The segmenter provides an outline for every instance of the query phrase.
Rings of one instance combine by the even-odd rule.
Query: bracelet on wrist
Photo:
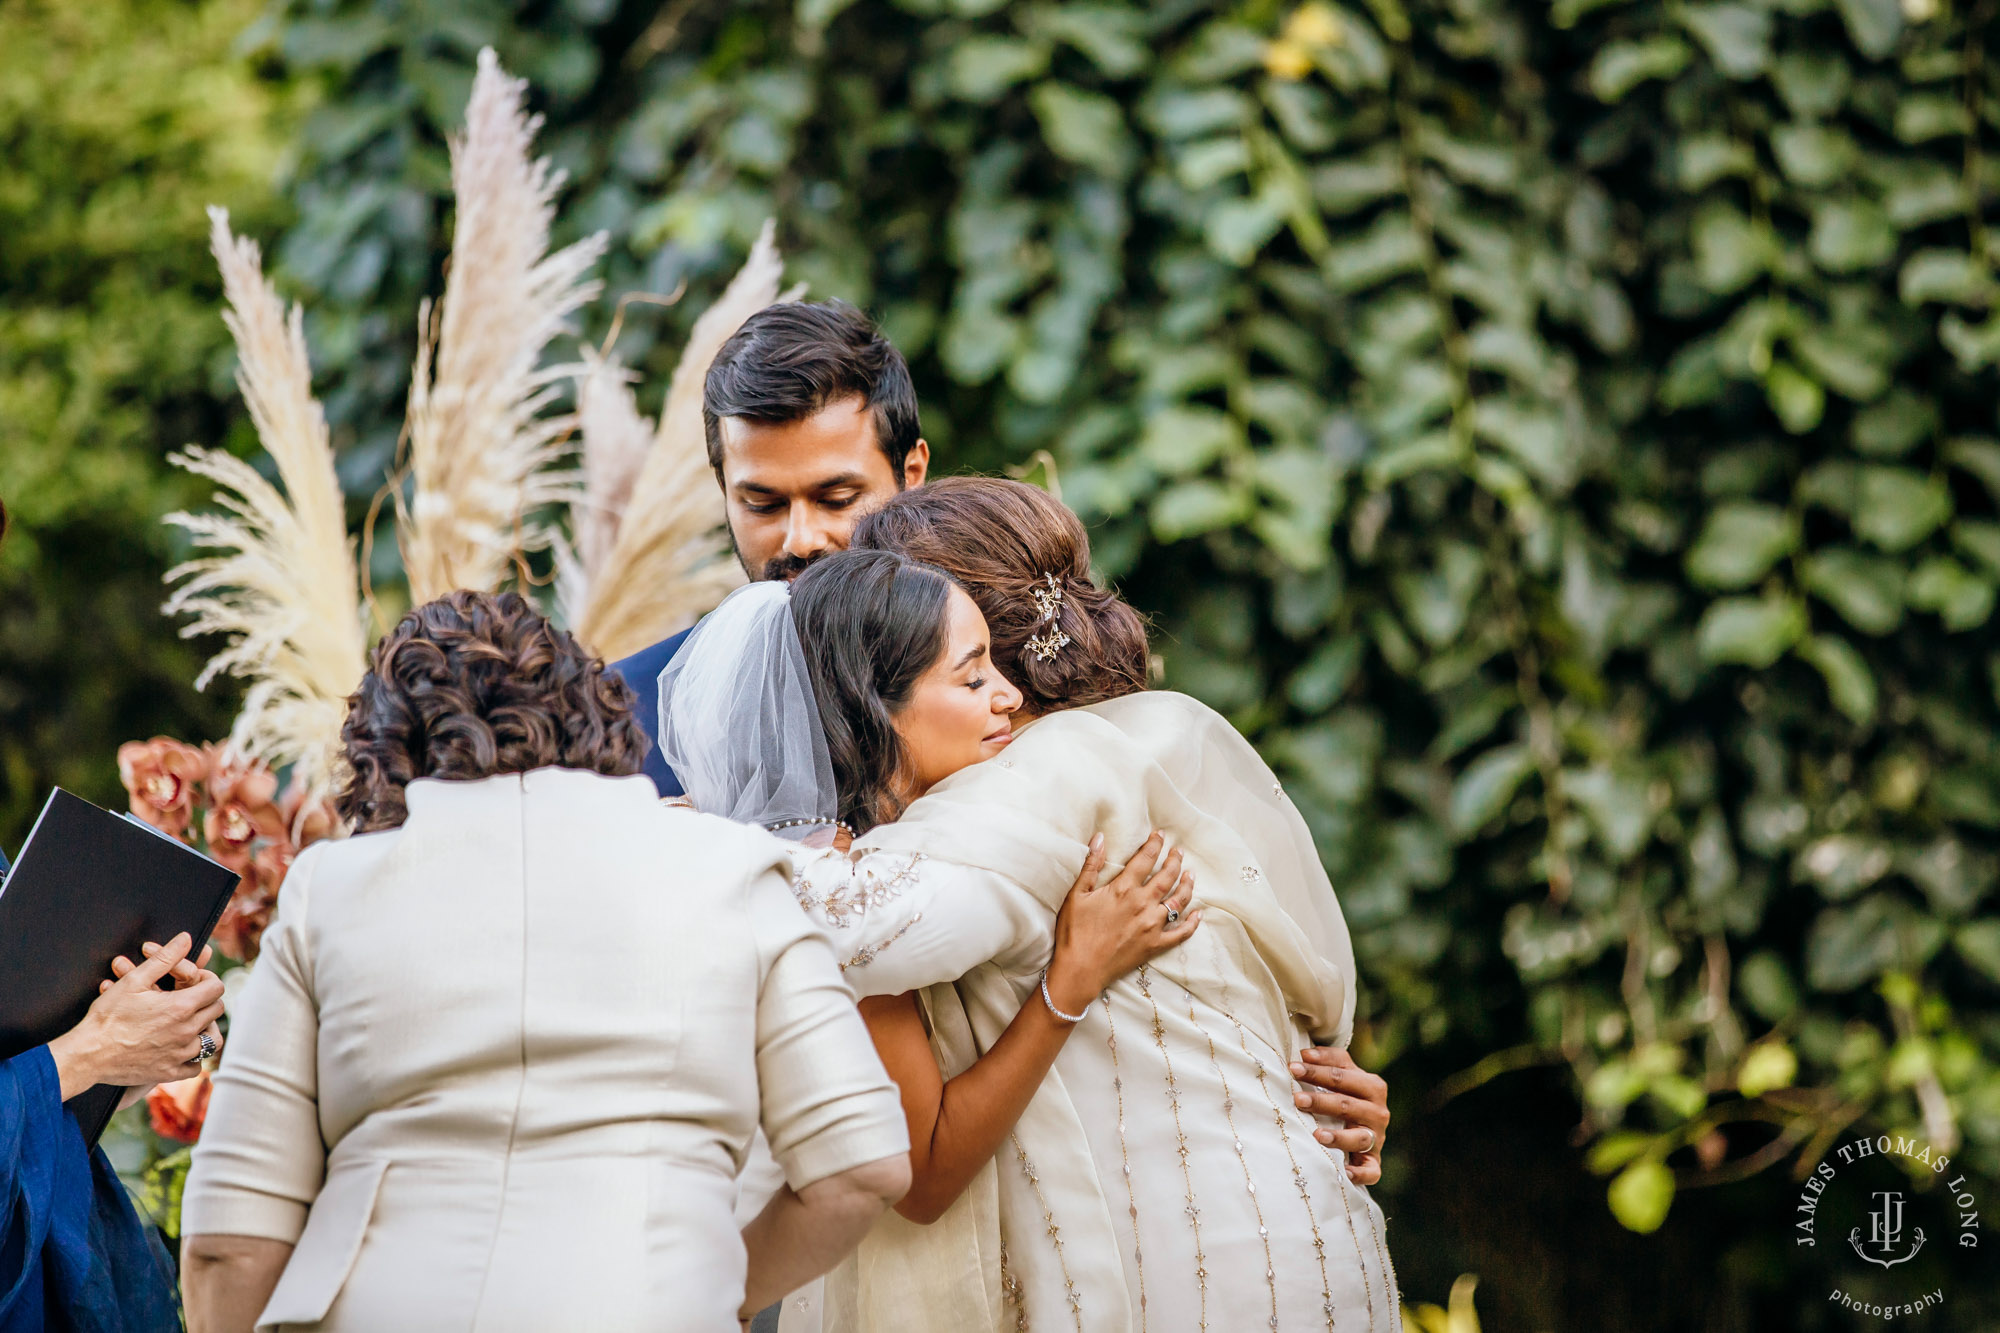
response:
[[[1082,1021],[1088,1014],[1091,1002],[1087,1002],[1082,1011],[1073,1015],[1064,1012],[1056,1006],[1051,997],[1048,984],[1048,973],[1046,967],[1041,978],[1040,988],[1043,1001],[1050,1013],[1062,1022],[1073,1025]]]

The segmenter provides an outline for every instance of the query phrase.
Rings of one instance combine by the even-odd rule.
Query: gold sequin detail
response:
[[[1122,1075],[1119,1065],[1111,992],[1107,990],[1102,996],[1110,1056],[1114,1074],[1113,1085],[1116,1102],[1118,1139],[1121,1153],[1121,1169],[1128,1198],[1128,1208],[1133,1234],[1134,1258],[1138,1279],[1138,1302],[1140,1314],[1140,1333],[1147,1333],[1147,1297],[1143,1264],[1143,1251],[1139,1233],[1139,1212],[1137,1208],[1127,1147],[1125,1113],[1122,1092]]]
[[[1251,1052],[1245,1028],[1233,1015],[1226,978],[1222,982],[1222,1012],[1235,1029],[1242,1052],[1252,1063],[1260,1090],[1263,1094],[1292,1169],[1293,1180],[1305,1209],[1322,1282],[1322,1307],[1328,1333],[1334,1333],[1336,1312],[1326,1263],[1325,1242],[1319,1228],[1306,1181],[1293,1150],[1284,1110],[1279,1107],[1270,1090],[1267,1079],[1268,1072],[1262,1059]],[[1372,1291],[1369,1295],[1369,1329],[1374,1327]],[[1364,1266],[1364,1291],[1369,1291]],[[1359,1249],[1356,1253],[1359,1264]]]
[[[1000,1251],[1001,1283],[1003,1304],[1012,1308],[1015,1314],[1013,1327],[1016,1333],[1028,1333],[1029,1323],[1024,1294],[1018,1278],[1013,1273],[1006,1247],[1003,1241]]]
[[[1190,993],[1188,1015],[1191,1023],[1206,1041],[1211,1061],[1222,1087],[1222,1107],[1257,1222],[1257,1232],[1266,1255],[1266,1275],[1270,1298],[1269,1327],[1275,1332],[1279,1327],[1277,1290],[1275,1280],[1275,1268],[1269,1236],[1269,1230],[1256,1191],[1256,1185],[1244,1152],[1244,1146],[1233,1117],[1233,1100],[1226,1075],[1217,1055],[1213,1038],[1200,1023],[1196,1013],[1194,997]]]
[[[1166,1090],[1176,1128],[1177,1150],[1186,1191],[1184,1210],[1193,1232],[1199,1300],[1199,1329],[1208,1329],[1206,1312],[1207,1276],[1200,1227],[1200,1211],[1192,1185],[1187,1137],[1181,1122],[1179,1103],[1180,1094],[1165,1038],[1165,1029],[1157,1001],[1152,995],[1149,965],[1141,965],[1135,976],[1137,987],[1153,1008],[1152,1033],[1165,1065]]]
[[[851,968],[865,967],[904,936],[910,928],[922,920],[922,912],[913,914],[898,930],[888,938],[876,944],[862,947],[851,957],[840,965],[842,973]]]
[[[1066,1298],[1071,1310],[1077,1333],[1082,1333],[1081,1297],[1075,1282],[1068,1269],[1059,1227],[1054,1218],[1039,1183],[1038,1173],[1027,1156],[1017,1135],[1009,1135],[1020,1165],[1042,1213],[1046,1232],[1054,1249],[1063,1278],[1066,1291]]]
[[[870,910],[894,900],[915,874],[919,865],[925,858],[924,853],[914,853],[886,879],[872,866],[863,866],[864,852],[843,853],[828,851],[793,878],[792,891],[803,909],[821,916],[832,928],[845,929]],[[849,863],[845,874],[834,888],[817,893],[811,878],[813,868],[828,859],[845,859]]]

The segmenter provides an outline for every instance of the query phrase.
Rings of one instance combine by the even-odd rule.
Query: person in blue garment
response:
[[[704,422],[709,461],[724,492],[728,529],[737,558],[752,581],[791,579],[824,554],[844,549],[860,517],[927,476],[931,452],[921,435],[914,389],[905,359],[866,315],[845,301],[777,303],[751,316],[717,353],[704,383]],[[687,637],[684,631],[611,665],[637,695],[636,719],[649,738],[658,737],[657,678]],[[682,786],[653,744],[643,766],[663,797],[682,795]]]
[[[188,1076],[222,1008],[222,984],[205,966],[208,954],[189,960],[190,939],[184,933],[162,947],[149,944],[141,963],[118,959],[85,1018],[71,1032],[0,1063],[0,1333],[74,1330],[78,1333],[178,1333],[181,1325],[172,1267],[157,1237],[139,1219],[124,1188],[101,1150],[89,1147],[63,1102],[100,1083],[139,1088]],[[6,512],[0,505],[0,538],[5,536]],[[4,883],[7,861],[0,853],[0,883]],[[176,989],[158,989],[171,976]]]

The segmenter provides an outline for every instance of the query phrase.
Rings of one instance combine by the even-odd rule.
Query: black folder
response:
[[[196,958],[238,884],[238,875],[183,843],[129,817],[109,812],[58,788],[50,796],[0,891],[0,1059],[7,1059],[61,1035],[83,1019],[118,954],[139,962],[143,942],[164,942],[186,930],[195,940],[190,956]],[[99,1085],[67,1103],[88,1142],[95,1143],[115,1110],[123,1089]]]

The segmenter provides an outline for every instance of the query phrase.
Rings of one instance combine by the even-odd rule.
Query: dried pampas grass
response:
[[[225,672],[253,682],[230,738],[239,748],[276,766],[291,764],[307,789],[324,794],[334,780],[345,702],[366,669],[356,564],[324,414],[313,393],[300,308],[287,309],[263,275],[256,242],[231,235],[226,210],[211,208],[211,246],[221,270],[228,307],[224,318],[238,350],[237,380],[262,444],[276,465],[282,492],[246,463],[220,451],[193,448],[173,456],[174,463],[216,482],[221,513],[170,515],[167,521],[188,531],[196,545],[224,553],[184,562],[166,575],[173,592],[164,609],[193,616],[182,636],[218,633],[228,640],[195,681],[198,689]]]
[[[616,361],[589,362],[580,387],[587,475],[593,450],[602,451],[607,489],[600,493],[593,478],[577,513],[578,550],[567,573],[569,620],[580,640],[611,661],[647,646],[704,614],[744,580],[730,554],[722,498],[709,468],[702,416],[703,382],[716,353],[752,314],[775,302],[798,299],[803,286],[779,293],[783,264],[768,220],[744,265],[717,301],[696,321],[671,380],[656,434],[623,498],[608,488],[629,460],[635,431],[646,429]],[[591,541],[601,542],[605,521],[610,523],[612,540],[593,557]]]
[[[600,285],[585,278],[607,244],[603,233],[547,255],[560,174],[529,154],[540,120],[524,113],[525,81],[507,77],[490,48],[480,53],[464,133],[450,145],[457,210],[451,266],[438,308],[426,302],[420,314],[420,344],[409,400],[408,427],[414,494],[399,516],[399,540],[413,601],[421,603],[458,587],[489,590],[500,585],[515,554],[548,539],[528,525],[533,510],[571,498],[575,474],[554,469],[575,419],[565,414],[543,415],[570,371],[539,366],[543,351],[568,316],[596,294]]]

